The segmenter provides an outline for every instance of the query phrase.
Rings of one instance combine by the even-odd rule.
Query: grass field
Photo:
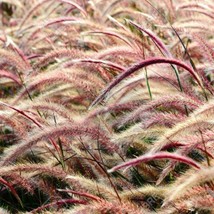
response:
[[[210,214],[214,212],[214,87],[214,1],[209,0],[30,0],[0,0],[0,192],[0,213],[39,213],[92,214],[148,214],[152,213],[165,214]]]

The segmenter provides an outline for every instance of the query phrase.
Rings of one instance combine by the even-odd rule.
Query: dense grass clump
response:
[[[214,16],[214,2],[210,0],[176,0],[150,1],[120,0],[1,0],[0,5],[0,181],[0,213],[79,213],[106,214],[183,213],[214,213],[214,207],[214,118],[214,66],[214,40],[213,36]]]

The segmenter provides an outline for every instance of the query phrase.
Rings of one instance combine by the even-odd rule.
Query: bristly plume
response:
[[[203,88],[203,85],[200,78],[194,70],[186,64],[185,64],[182,62],[175,59],[159,58],[152,58],[145,60],[134,65],[129,68],[121,74],[113,81],[112,81],[106,89],[104,89],[102,93],[95,99],[91,105],[91,107],[92,107],[103,100],[107,94],[108,93],[117,85],[124,79],[130,75],[138,70],[150,65],[157,64],[164,64],[162,63],[169,64],[173,64],[181,67],[188,71],[193,77],[196,82]]]
[[[160,153],[149,154],[138,157],[134,159],[121,164],[116,166],[109,170],[107,171],[110,173],[111,173],[122,168],[127,167],[131,167],[140,164],[141,162],[145,162],[158,159],[172,159],[181,162],[186,163],[186,164],[194,166],[196,168],[200,169],[200,167],[196,162],[189,158],[173,153],[163,152],[158,152]]]
[[[112,153],[117,152],[119,152],[119,149],[116,144],[112,143],[109,138],[99,127],[85,127],[84,124],[74,124],[76,125],[68,124],[70,125],[66,125],[55,128],[56,127],[50,128],[46,128],[45,130],[34,136],[31,136],[31,139],[27,139],[27,140],[20,143],[18,148],[17,145],[15,145],[9,148],[6,153],[4,157],[2,159],[0,165],[2,166],[7,165],[14,161],[15,160],[23,153],[24,153],[30,149],[40,141],[45,140],[47,140],[53,138],[58,138],[61,136],[74,137],[83,136],[81,137],[88,136],[94,141],[98,140],[103,148]]]

